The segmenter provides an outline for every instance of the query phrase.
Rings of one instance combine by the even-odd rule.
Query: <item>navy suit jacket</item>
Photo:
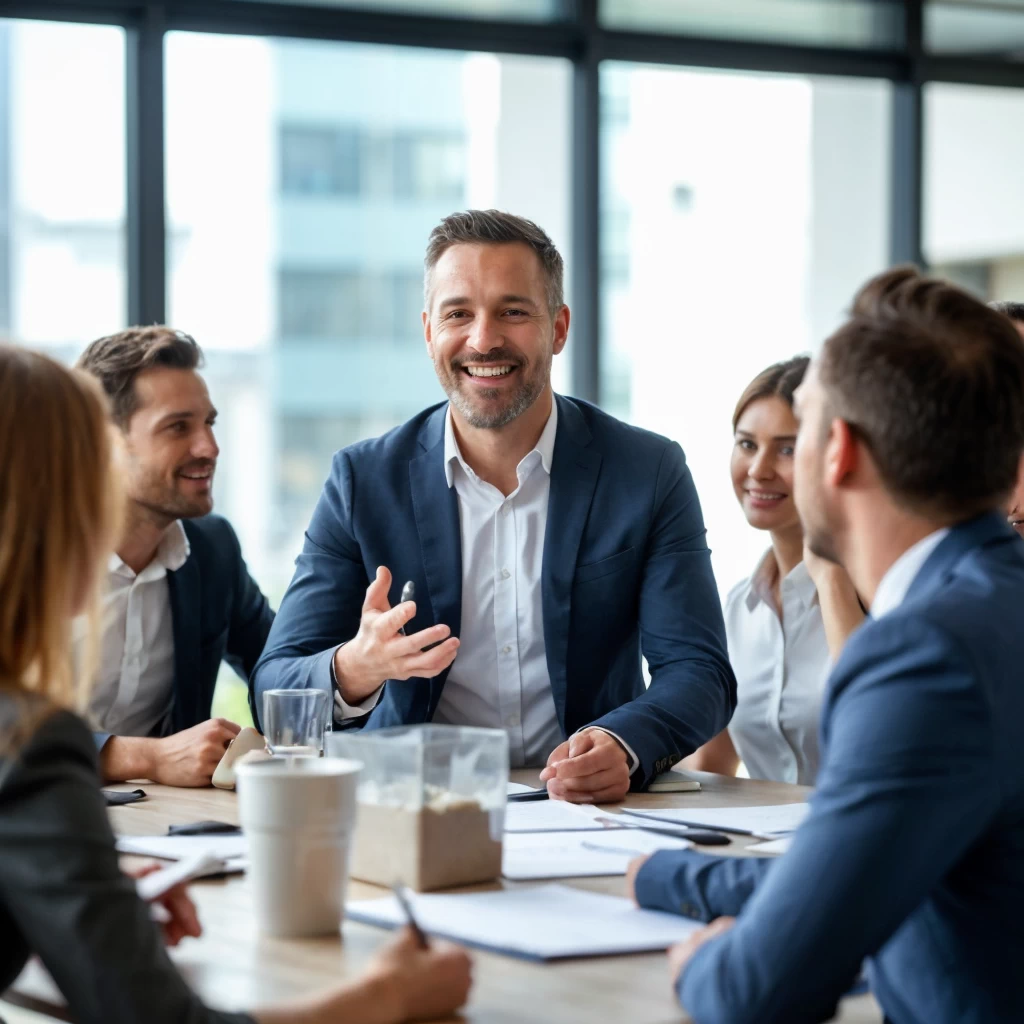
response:
[[[638,789],[725,727],[735,705],[735,680],[726,655],[723,620],[697,495],[680,446],[671,441],[620,422],[587,403],[559,396],[542,572],[542,595],[546,657],[557,716],[565,736],[587,725],[601,725],[627,742],[641,761],[632,783]],[[460,635],[462,562],[457,494],[447,484],[443,462],[446,403],[427,410],[381,438],[358,443],[335,454],[331,473],[310,523],[294,576],[251,684],[255,718],[266,689],[315,686],[333,694],[330,666],[335,649],[357,633],[365,591],[378,565],[388,566],[393,576],[392,605],[405,579],[414,581],[418,600],[409,633],[443,622]],[[348,727],[374,728],[430,722],[448,673],[432,678],[387,682],[379,705]],[[645,690],[640,651],[648,660],[653,683]]]
[[[190,546],[190,556],[178,570],[167,573],[173,629],[174,663],[173,701],[170,719],[163,730],[164,734],[178,732],[209,719],[215,686],[222,661],[226,661],[244,681],[249,679],[266,642],[275,614],[247,569],[236,534],[227,520],[215,514],[196,519],[181,520]],[[109,734],[95,733],[97,745],[102,748]]]
[[[636,893],[641,903],[706,920],[739,913],[735,928],[697,951],[678,984],[681,1001],[699,1024],[821,1021],[829,1018],[865,958],[874,993],[892,1024],[992,1024],[1024,1021],[1024,775],[1020,767],[1024,741],[1024,544],[997,515],[987,515],[953,529],[926,561],[901,606],[852,635],[830,678],[822,722],[823,763],[809,817],[781,860],[732,859],[664,852],[655,855],[639,873]]]

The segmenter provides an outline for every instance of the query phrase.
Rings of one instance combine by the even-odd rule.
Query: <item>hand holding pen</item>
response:
[[[389,605],[388,594],[392,584],[392,575],[386,567],[380,567],[366,592],[358,632],[354,638],[340,647],[334,655],[334,667],[342,698],[349,704],[358,704],[367,698],[387,680],[403,680],[415,677],[432,678],[447,668],[455,658],[459,644],[447,625],[439,624],[406,636],[405,627],[416,614],[416,603],[405,599],[393,608]]]

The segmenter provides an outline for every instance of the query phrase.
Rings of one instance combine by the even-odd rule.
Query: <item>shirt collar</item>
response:
[[[896,609],[901,605],[916,577],[934,550],[949,532],[949,528],[942,528],[930,534],[916,543],[901,555],[892,565],[883,577],[878,586],[870,610],[871,617],[876,620]]]
[[[190,555],[190,545],[182,524],[180,520],[175,520],[165,532],[152,561],[142,572],[145,572],[152,567],[157,567],[165,571],[176,571],[182,567]],[[116,553],[112,553],[108,560],[108,572],[132,577],[136,575]]]
[[[534,449],[521,460],[519,467],[536,452],[539,456],[544,471],[550,476],[552,465],[558,418],[557,401],[552,395],[552,406],[550,415]],[[453,428],[450,403],[445,416],[444,447],[444,465],[447,484],[450,489],[454,481],[453,471],[455,462],[468,474],[475,476],[472,470],[464,460],[458,445]]]
[[[778,575],[778,565],[773,549],[769,548],[759,562],[751,578],[745,604],[748,611],[752,611],[762,601],[771,607],[773,603],[771,599],[771,589]],[[804,607],[810,607],[817,598],[816,587],[802,559],[789,573],[783,581],[783,588],[792,590]]]

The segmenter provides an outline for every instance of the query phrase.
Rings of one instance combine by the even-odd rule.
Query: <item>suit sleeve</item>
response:
[[[250,574],[244,560],[238,538],[229,527],[234,579],[233,596],[234,600],[229,628],[225,658],[228,663],[242,679],[248,682],[263,651],[274,620],[274,612],[259,586]]]
[[[212,1011],[192,992],[168,957],[157,928],[135,890],[134,883],[121,873],[96,774],[94,744],[81,720],[62,711],[48,718],[21,752],[0,789],[0,901],[26,947],[39,956],[62,992],[76,1021],[88,1024],[221,1024],[251,1022],[247,1016]]]
[[[707,923],[721,916],[737,916],[776,862],[772,859],[760,857],[718,857],[691,850],[665,850],[653,854],[644,864],[635,881],[636,900],[641,907],[674,913]]]
[[[997,812],[999,796],[992,750],[990,711],[966,651],[928,622],[883,619],[866,627],[851,640],[835,672],[825,718],[827,755],[807,821],[796,834],[791,848],[765,877],[732,930],[698,950],[677,985],[682,1004],[700,1024],[730,1024],[815,1021],[829,1018],[864,958],[877,952],[976,840]]]
[[[639,596],[639,621],[642,650],[651,671],[651,685],[643,695],[592,723],[622,737],[641,761],[632,781],[633,789],[644,789],[657,774],[665,771],[721,731],[729,722],[736,704],[736,682],[726,651],[725,629],[720,600],[714,578],[699,500],[681,448],[675,442],[666,447],[658,473],[654,510]]]
[[[335,648],[353,638],[358,631],[364,597],[369,581],[352,528],[352,470],[346,453],[336,453],[330,476],[313,513],[296,566],[296,570],[275,619],[263,653],[250,680],[250,700],[254,721],[259,722],[258,709],[262,709],[262,693],[274,688],[316,688],[326,691],[332,708],[334,689],[330,667]]]

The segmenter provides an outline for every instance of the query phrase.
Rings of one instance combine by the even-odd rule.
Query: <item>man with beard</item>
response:
[[[825,1021],[866,959],[871,988],[891,1024],[1007,1024],[1024,1020],[1020,967],[1024,957],[1024,786],[1019,753],[1024,743],[1024,619],[1018,597],[1024,590],[1024,549],[1002,516],[1024,451],[1024,347],[1008,319],[951,285],[900,267],[871,280],[855,299],[850,320],[826,341],[797,394],[796,502],[812,552],[843,565],[870,606],[870,619],[850,637],[829,681],[821,725],[822,764],[808,817],[781,860],[708,858],[688,851],[659,853],[630,869],[639,904],[714,922],[669,954],[673,982],[689,1014],[702,1024]]]
[[[143,778],[175,786],[207,786],[226,747],[240,729],[225,719],[210,719],[212,697],[222,659],[247,680],[263,648],[274,614],[246,568],[236,535],[227,520],[209,514],[213,508],[212,483],[219,451],[213,432],[216,413],[199,373],[203,353],[192,337],[164,326],[133,328],[91,343],[77,365],[99,379],[110,401],[112,417],[123,438],[123,476],[128,503],[122,539],[110,561],[96,683],[87,712],[96,727],[102,777],[107,781]],[[75,644],[78,658],[86,654]]]
[[[433,230],[426,253],[424,332],[427,350],[448,399],[380,438],[355,444],[337,454],[251,689],[256,713],[264,691],[280,687],[316,687],[332,694],[338,727],[368,729],[429,722],[503,729],[508,733],[512,766],[541,766],[550,796],[577,802],[613,801],[644,786],[726,726],[735,703],[735,683],[725,651],[723,621],[697,496],[679,445],[624,424],[584,402],[552,394],[551,361],[565,346],[571,317],[562,297],[562,260],[550,238],[532,222],[499,211],[470,211],[449,216]],[[650,663],[651,685],[644,687],[640,654]],[[398,601],[407,580],[415,586],[414,600]]]

